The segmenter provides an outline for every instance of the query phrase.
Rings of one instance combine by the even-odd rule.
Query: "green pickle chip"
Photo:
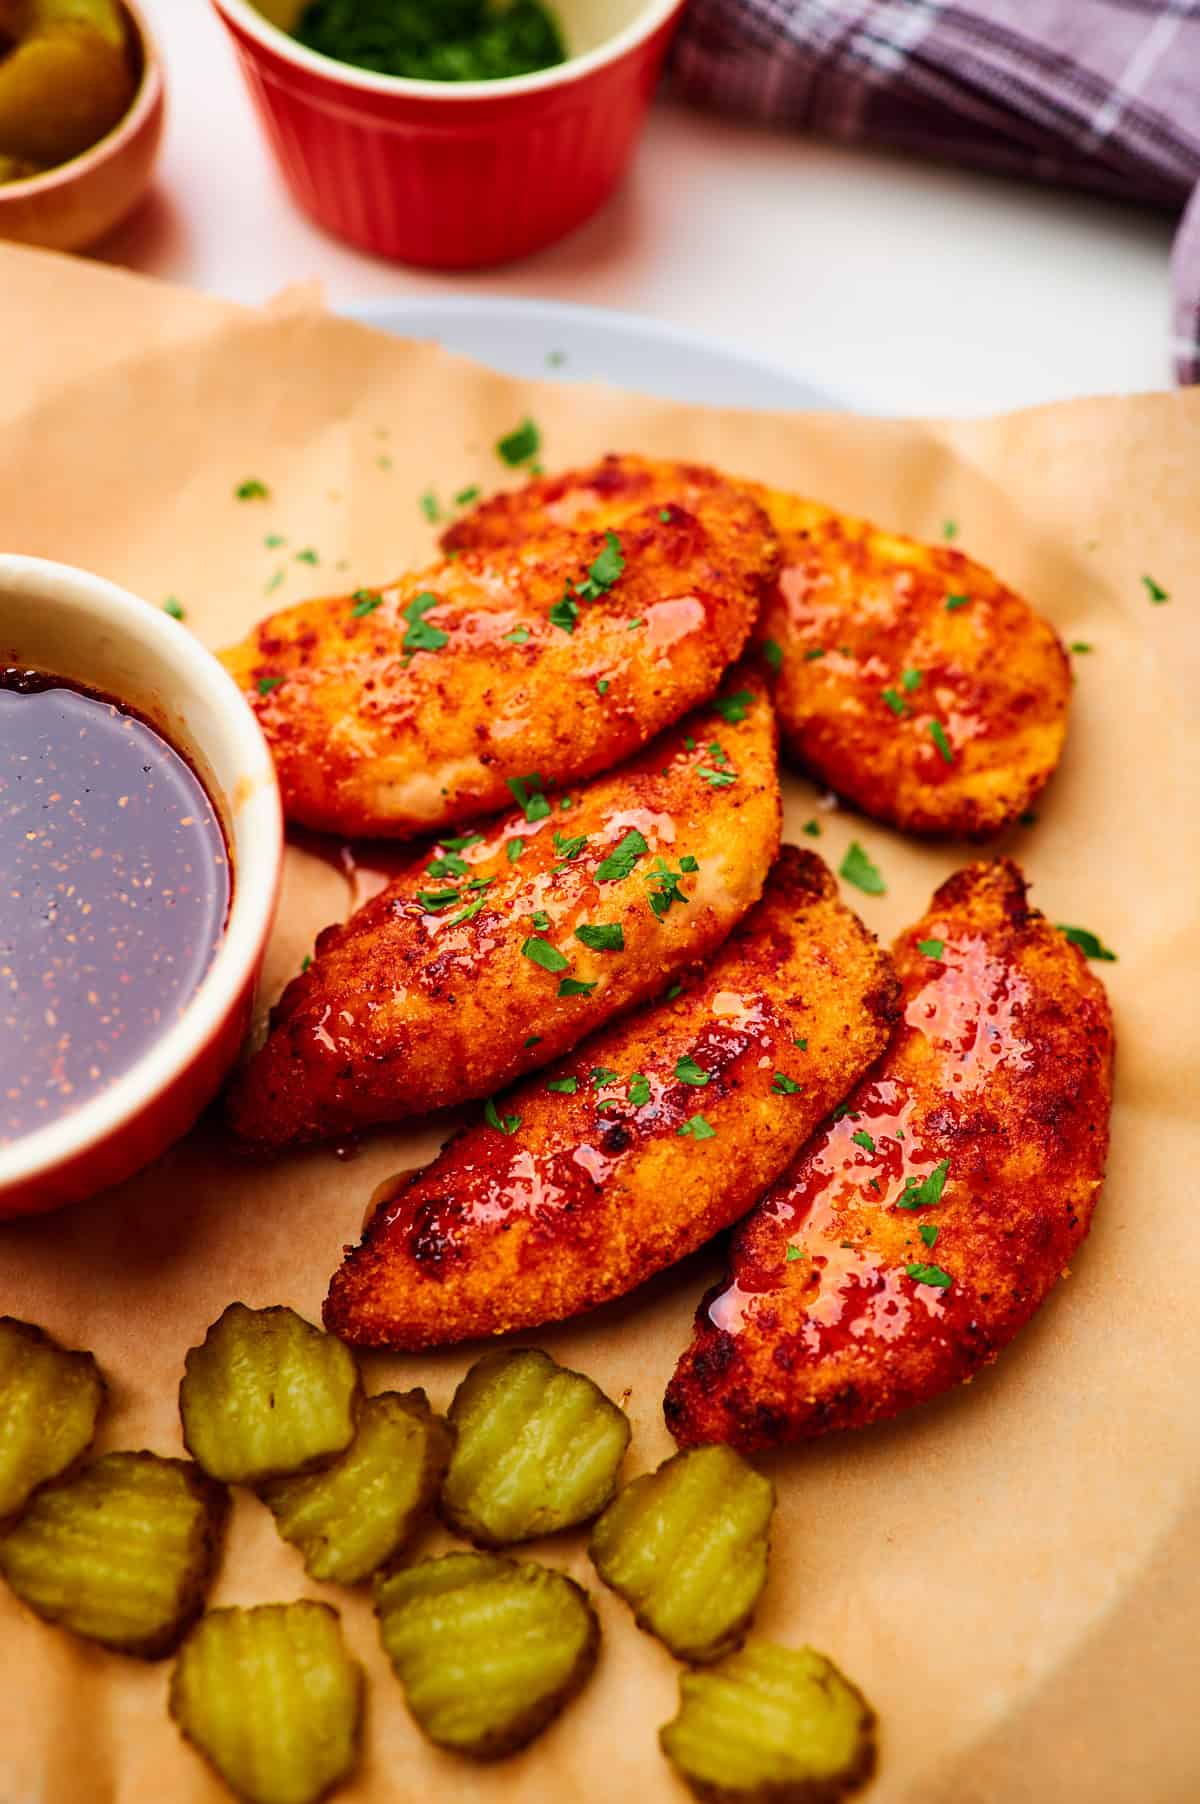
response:
[[[401,1568],[376,1579],[376,1603],[382,1643],[402,1684],[410,1712],[428,1738],[441,1747],[481,1760],[501,1757],[531,1742],[585,1683],[596,1661],[599,1627],[587,1593],[565,1575],[531,1562],[519,1563],[494,1554],[462,1551]]]
[[[716,1444],[676,1454],[654,1471],[625,1485],[594,1526],[588,1551],[601,1578],[633,1607],[639,1626],[660,1638],[677,1657],[693,1661],[714,1660],[737,1645],[747,1629],[766,1579],[769,1523],[774,1506],[774,1486],[732,1449]]]
[[[473,1365],[458,1388],[448,1414],[457,1437],[442,1495],[442,1511],[448,1523],[465,1537],[487,1548],[540,1537],[591,1519],[609,1502],[630,1436],[629,1419],[588,1377],[560,1366],[540,1349],[488,1352]]]
[[[832,1804],[870,1777],[875,1765],[875,1716],[864,1698],[829,1659],[810,1648],[789,1649],[752,1638],[743,1648],[704,1670],[680,1674],[680,1712],[658,1732],[663,1752],[697,1797],[711,1804]]]
[[[0,1316],[0,1521],[19,1512],[38,1486],[68,1470],[90,1445],[105,1397],[105,1383],[92,1353],[65,1349],[37,1326]]]
[[[205,1472],[228,1483],[261,1484],[267,1480],[309,1472],[329,1464],[348,1447],[354,1435],[361,1394],[358,1368],[348,1347],[284,1306],[254,1310],[233,1302],[207,1332],[204,1342],[188,1351],[179,1396],[185,1446]]]
[[[424,1390],[380,1394],[368,1398],[360,1412],[356,1434],[347,1451],[323,1471],[307,1476],[276,1481],[262,1488],[261,1497],[274,1514],[280,1535],[300,1548],[307,1571],[316,1579],[350,1585],[365,1579],[406,1544],[429,1511],[445,1472],[451,1448],[451,1433],[430,1408]]]
[[[39,1490],[18,1522],[0,1538],[0,1572],[18,1597],[41,1617],[115,1650],[153,1660],[171,1652],[201,1609],[215,1567],[228,1506],[227,1493],[190,1462],[142,1452],[114,1452]]]
[[[171,1678],[169,1710],[182,1732],[208,1760],[235,1793],[249,1804],[313,1804],[352,1772],[356,1762],[362,1709],[362,1670],[346,1651],[338,1611],[323,1603],[303,1599],[294,1603],[218,1609],[205,1613],[182,1646]]]

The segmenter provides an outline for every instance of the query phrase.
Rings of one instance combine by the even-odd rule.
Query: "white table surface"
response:
[[[1163,387],[1169,385],[1167,260],[1173,224],[1163,215],[878,153],[845,150],[659,103],[629,179],[604,211],[567,239],[517,266],[464,277],[417,271],[376,260],[326,237],[292,207],[264,144],[223,29],[205,0],[141,0],[168,64],[168,128],[156,192],[105,244],[101,255],[158,277],[253,303],[296,280],[319,277],[332,305],[370,297],[454,291],[539,297],[619,307],[701,330],[804,374],[854,407],[883,412],[978,413],[1084,393]]]

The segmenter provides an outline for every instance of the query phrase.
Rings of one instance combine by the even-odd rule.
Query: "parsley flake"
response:
[[[365,589],[360,589],[354,592],[353,599],[354,604],[351,610],[351,618],[362,618],[369,615],[382,605],[383,598],[381,594]]]
[[[465,876],[469,868],[467,862],[455,852],[451,851],[442,856],[436,857],[426,866],[427,875],[448,878]]]
[[[274,573],[267,583],[264,588],[264,593],[268,595],[272,593],[284,580],[286,575],[286,568],[280,567]]]
[[[610,685],[610,680],[606,678],[597,679],[595,686],[596,692],[602,698],[607,692]]]
[[[626,567],[620,539],[610,528],[605,533],[605,545],[589,568],[587,577],[574,585],[575,593],[585,600],[595,600],[612,588]]]
[[[525,940],[521,947],[522,954],[548,972],[557,973],[566,970],[569,965],[569,961],[562,952],[545,940],[532,935]]]
[[[419,497],[419,505],[424,518],[431,523],[437,523],[442,515],[435,493],[431,490],[427,490]]]
[[[862,1148],[870,1154],[874,1154],[876,1149],[873,1136],[866,1129],[859,1129],[851,1136],[852,1142]]]
[[[811,837],[820,837],[822,832],[821,824],[814,817],[803,824],[802,832]]]
[[[490,1125],[507,1135],[513,1135],[521,1125],[521,1117],[515,1114],[501,1116],[498,1111],[494,1100],[489,1097],[484,1107],[484,1119]]]
[[[902,672],[901,681],[903,689],[908,693],[913,693],[919,688],[922,680],[922,672],[918,669],[909,667]]]
[[[782,647],[775,639],[767,637],[762,643],[761,648],[763,662],[771,672],[778,673],[782,667],[784,656]]]
[[[947,541],[953,541],[957,537],[959,528],[956,520],[949,518],[943,522],[942,532],[943,538]]]
[[[532,913],[532,920],[534,927],[540,930],[547,930],[550,925],[549,915],[544,911],[537,910]]]
[[[712,705],[725,721],[735,725],[745,719],[749,708],[753,705],[754,697],[751,691],[742,689],[729,696],[716,698]]]
[[[536,456],[541,447],[541,435],[538,427],[530,418],[526,418],[521,424],[500,439],[495,446],[496,453],[503,462],[511,467],[515,467]]]
[[[789,1244],[785,1253],[785,1262],[790,1263],[802,1259],[803,1253],[801,1248],[793,1244]]]
[[[969,605],[971,598],[968,594],[960,593],[948,594],[945,603],[945,610],[952,612]]]
[[[1036,812],[1032,811],[1024,811],[1018,818],[1019,824],[1025,827],[1030,827],[1036,824],[1038,819]]]
[[[893,688],[885,688],[881,693],[882,699],[889,709],[899,718],[904,716],[908,712],[907,704],[901,695]]]
[[[301,963],[300,968],[301,975],[304,973],[312,966],[313,960],[311,955],[306,955]]]
[[[1094,648],[1089,642],[1079,641],[1074,641],[1070,643],[1069,649],[1071,653],[1077,655],[1088,654],[1092,652]]]
[[[578,1079],[574,1076],[568,1076],[563,1078],[547,1080],[546,1089],[551,1092],[561,1094],[576,1094],[578,1087]]]
[[[944,949],[944,941],[939,938],[932,938],[917,941],[917,950],[923,955],[932,959],[941,960]]]
[[[454,506],[461,507],[469,505],[479,497],[480,489],[478,485],[469,485],[456,493],[454,497]]]
[[[590,1081],[594,1088],[601,1088],[619,1078],[619,1072],[603,1067],[596,1067],[591,1069],[589,1076]]]
[[[649,1101],[651,1092],[648,1079],[642,1074],[636,1073],[630,1077],[627,1092],[627,1100],[635,1107],[641,1107]]]
[[[825,657],[827,654],[826,648],[822,647],[817,647],[808,649],[804,654],[803,661],[816,661]]]
[[[519,837],[515,837],[508,842],[506,855],[509,863],[514,864],[521,856],[525,848],[525,841]]]
[[[648,852],[648,843],[638,829],[631,829],[596,869],[595,877],[598,882],[620,881],[628,878],[632,873],[639,859]]]
[[[539,1035],[531,1035],[525,1040],[523,1044],[525,1048],[530,1048],[540,1043],[543,1037]]]
[[[631,631],[646,626],[645,618],[639,617],[632,620],[628,623],[627,630]]]
[[[794,1039],[793,1044],[802,1051],[806,1051],[808,1046],[808,1041],[806,1037],[798,1037]]]
[[[428,591],[422,591],[400,612],[409,624],[402,643],[402,649],[410,654],[419,650],[436,651],[448,642],[448,634],[425,620],[424,615],[431,609],[439,604],[439,597]]]
[[[267,548],[274,549],[278,549],[286,544],[286,538],[282,535],[276,532],[271,532],[266,535],[264,539],[264,544]]]
[[[260,696],[265,696],[282,683],[284,679],[280,676],[265,676],[258,679],[256,686]]]
[[[697,774],[713,788],[730,787],[737,779],[737,772],[717,770],[707,766],[697,766]]]
[[[624,950],[624,937],[621,923],[592,924],[584,923],[574,929],[574,936],[590,949],[598,951],[615,951]]]
[[[319,565],[319,556],[314,548],[307,547],[295,553],[295,561],[314,566]]]
[[[705,1140],[716,1136],[716,1131],[707,1120],[702,1113],[696,1113],[677,1130],[678,1136],[690,1136],[697,1140]]]
[[[683,986],[681,982],[676,982],[669,987],[665,994],[665,1000],[672,1000],[679,996],[682,992]]]
[[[478,914],[484,905],[486,898],[485,893],[480,893],[469,904],[447,919],[447,926],[453,926],[472,919]],[[470,887],[478,887],[484,892],[492,880],[481,883],[477,881]]]
[[[1117,955],[1103,944],[1099,937],[1087,929],[1057,923],[1057,930],[1082,951],[1088,959],[1107,962],[1117,962]]]
[[[775,1093],[788,1095],[798,1093],[801,1088],[800,1083],[778,1070],[773,1077],[771,1088]]]
[[[531,635],[528,627],[520,625],[512,631],[502,636],[505,641],[518,645],[526,643]]]
[[[438,912],[461,901],[460,892],[453,887],[439,890],[417,890],[416,897],[426,912]]]
[[[919,1181],[914,1175],[907,1178],[904,1195],[897,1200],[897,1206],[908,1211],[915,1211],[921,1208],[937,1206],[941,1200],[950,1165],[949,1159],[944,1159],[923,1180]]]
[[[939,1228],[936,1224],[928,1223],[920,1223],[918,1229],[920,1238],[927,1247],[931,1248],[935,1245],[939,1235]]]
[[[1164,589],[1149,574],[1144,574],[1141,580],[1146,589],[1150,601],[1154,604],[1160,604],[1170,601],[1169,592]]]
[[[949,1288],[953,1282],[952,1277],[936,1264],[908,1264],[905,1269],[908,1276],[916,1282],[939,1288]]]
[[[559,830],[555,830],[553,836],[554,847],[559,855],[560,862],[556,869],[561,869],[578,857],[588,843],[586,834],[568,838]]]
[[[162,608],[169,616],[178,621],[182,621],[185,617],[185,610],[176,596],[170,595],[163,601]]]
[[[578,604],[566,594],[549,610],[549,622],[571,636],[574,632],[579,614]]]
[[[482,842],[484,835],[478,832],[472,832],[459,836],[440,836],[436,843],[439,848],[449,851],[462,851],[474,844]]]
[[[666,507],[659,510],[659,520],[663,523],[670,523],[672,516],[670,509]]]
[[[929,732],[940,755],[946,764],[952,765],[954,761],[954,754],[942,725],[940,721],[932,720],[929,726]]]
[[[543,791],[542,779],[539,773],[533,772],[521,777],[507,779],[507,785],[518,804],[524,812],[526,820],[532,824],[549,816],[551,812],[551,806]]]
[[[255,478],[245,480],[238,484],[234,491],[236,499],[240,501],[261,500],[269,500],[270,492],[266,484]]]
[[[858,841],[852,841],[839,868],[839,875],[845,880],[869,895],[882,895],[886,893],[886,885],[881,873]]]
[[[596,987],[596,981],[587,982],[568,977],[560,980],[557,994],[561,997],[576,996],[589,996]]]
[[[705,1087],[711,1080],[711,1074],[700,1067],[691,1055],[684,1055],[676,1063],[674,1074],[678,1080],[692,1087]]]

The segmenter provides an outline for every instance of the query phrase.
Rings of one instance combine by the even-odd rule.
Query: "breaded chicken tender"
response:
[[[780,538],[781,572],[764,608],[756,635],[767,668],[775,671],[774,698],[786,749],[806,771],[872,816],[914,833],[987,839],[1015,821],[1043,788],[1060,760],[1072,680],[1066,653],[1054,630],[995,575],[950,546],[925,546],[791,495],[755,488]]]
[[[885,1056],[734,1235],[729,1279],[700,1303],[695,1340],[680,1362],[664,1401],[668,1427],[683,1446],[722,1440],[749,1451],[886,1419],[966,1379],[998,1354],[1043,1302],[1088,1232],[1103,1174],[1108,1140],[1113,1032],[1106,995],[1078,949],[1026,903],[1026,883],[1013,863],[1001,861],[963,868],[936,892],[928,916],[900,937],[894,953],[903,988],[903,1020]]]
[[[791,1159],[815,1126],[882,1050],[895,1019],[895,984],[889,961],[857,918],[839,902],[832,878],[816,855],[784,847],[760,902],[708,965],[682,991],[593,1036],[571,1056],[515,1088],[377,1212],[331,1284],[324,1317],[331,1330],[352,1344],[417,1349],[559,1320],[624,1294],[728,1225]]]
[[[632,513],[620,532],[558,530],[520,544],[465,552],[379,590],[301,604],[273,615],[222,657],[254,708],[271,747],[289,820],[340,834],[402,837],[452,824],[511,804],[513,781],[549,786],[592,775],[627,757],[710,695],[745,644],[776,562],[775,542],[758,503],[711,472],[696,472],[682,500]]]
[[[561,1054],[615,1015],[662,992],[674,973],[712,953],[759,896],[780,841],[780,807],[774,717],[759,678],[736,670],[713,705],[687,717],[628,765],[589,784],[516,812],[425,851],[347,922],[322,933],[311,966],[290,983],[275,1011],[267,1042],[234,1081],[228,1109],[235,1130],[246,1140],[276,1147],[403,1118],[491,1093]]]

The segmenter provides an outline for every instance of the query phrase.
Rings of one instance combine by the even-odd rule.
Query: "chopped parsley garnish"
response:
[[[502,636],[505,641],[518,645],[526,643],[530,637],[529,627],[520,625],[512,631]]]
[[[931,1248],[935,1245],[939,1235],[939,1229],[936,1224],[928,1223],[920,1223],[918,1229],[920,1238],[927,1247]]]
[[[636,1073],[630,1077],[627,1092],[628,1101],[635,1107],[640,1107],[649,1101],[651,1092],[648,1079],[642,1074]]]
[[[503,462],[511,467],[515,467],[536,456],[541,447],[541,434],[536,424],[527,417],[520,425],[500,439],[495,446],[496,453]]]
[[[437,912],[461,901],[461,893],[453,887],[440,890],[420,890],[416,892],[417,899],[427,912]]]
[[[594,1088],[601,1088],[612,1082],[616,1081],[619,1077],[619,1072],[603,1067],[596,1067],[591,1069],[589,1076],[589,1080]]]
[[[754,698],[752,691],[742,689],[729,696],[716,698],[711,705],[729,724],[736,724],[745,719],[749,708],[753,704]]]
[[[306,955],[301,963],[300,968],[301,975],[304,973],[312,966],[313,960],[311,955]]]
[[[882,895],[886,893],[886,885],[881,873],[858,841],[852,841],[839,868],[839,876],[869,895]]]
[[[402,649],[410,654],[420,650],[435,651],[448,642],[448,634],[425,620],[424,615],[439,603],[439,598],[431,592],[422,591],[400,612],[409,624],[402,643]]]
[[[677,1130],[678,1135],[692,1137],[698,1140],[702,1140],[715,1137],[716,1131],[701,1113],[696,1113]]]
[[[1030,827],[1037,823],[1038,817],[1035,811],[1024,811],[1018,818],[1019,824],[1025,827]]]
[[[666,507],[659,510],[659,520],[663,523],[670,523],[672,516],[670,509]]]
[[[626,566],[620,538],[609,528],[605,533],[605,545],[589,568],[587,577],[574,585],[575,593],[585,600],[595,600],[612,588],[623,572]]]
[[[676,1063],[674,1074],[679,1081],[694,1087],[705,1087],[711,1080],[711,1074],[700,1067],[691,1055],[684,1055]]]
[[[673,1000],[681,994],[683,989],[682,983],[676,982],[669,987],[665,994],[665,1000]]]
[[[540,773],[534,772],[524,776],[507,779],[507,784],[517,803],[524,812],[526,820],[532,824],[549,816],[551,812],[551,806],[544,792]]]
[[[284,679],[280,676],[265,676],[258,679],[256,687],[259,695],[265,696],[282,683]]]
[[[451,851],[442,856],[436,857],[426,866],[427,874],[434,877],[452,878],[466,875],[470,866],[455,852]]]
[[[552,350],[546,354],[546,362],[549,367],[561,367],[566,361],[566,353],[561,350]]]
[[[902,717],[908,712],[907,703],[895,688],[885,688],[881,693],[882,699],[896,717]]]
[[[597,679],[595,686],[597,694],[602,697],[606,694],[610,685],[610,680],[606,678]]]
[[[548,972],[557,973],[567,969],[569,965],[569,961],[562,952],[545,940],[532,935],[525,940],[521,947],[522,954]]]
[[[515,863],[521,856],[525,848],[525,841],[519,837],[515,837],[508,842],[506,855],[510,864]]]
[[[1070,643],[1069,649],[1072,654],[1080,655],[1091,653],[1094,648],[1089,642],[1079,641],[1074,641]]]
[[[705,766],[699,766],[696,773],[711,786],[715,788],[731,786],[736,780],[737,773],[730,771],[724,771]]]
[[[698,872],[699,868],[698,862],[694,856],[689,854],[683,854],[680,859],[680,870],[685,874],[692,874]]]
[[[771,1088],[775,1093],[788,1095],[797,1093],[801,1088],[800,1083],[778,1070],[773,1077]]]
[[[360,589],[354,592],[353,599],[354,604],[351,610],[351,618],[362,618],[369,615],[382,605],[383,598],[381,594],[367,589]]]
[[[578,1079],[574,1075],[562,1078],[547,1080],[546,1089],[551,1092],[562,1094],[576,1094],[578,1087]]]
[[[808,1041],[806,1037],[796,1037],[793,1042],[796,1047],[802,1051],[806,1051],[808,1046]]]
[[[932,938],[917,941],[917,949],[921,954],[932,959],[941,960],[944,949],[944,941],[939,938]]]
[[[682,859],[679,872],[672,871],[661,856],[656,859],[654,870],[645,874],[645,879],[651,890],[648,899],[651,908],[657,919],[662,920],[676,901],[685,905],[689,900],[680,887],[681,877],[698,868],[693,857],[689,862]]]
[[[939,1288],[949,1288],[953,1281],[952,1277],[937,1265],[917,1263],[906,1265],[906,1275],[917,1282]]]
[[[586,834],[568,838],[559,830],[554,830],[553,843],[561,862],[555,869],[560,869],[578,857],[588,843]]]
[[[559,804],[561,811],[568,811],[573,805],[573,799],[568,795],[564,795],[560,800]]]
[[[914,693],[919,687],[922,680],[922,673],[919,669],[909,667],[902,672],[901,681],[903,689],[908,693]]]
[[[264,539],[264,544],[267,548],[274,549],[280,548],[286,544],[286,538],[282,535],[276,532],[271,532],[266,535]]]
[[[447,851],[461,851],[483,840],[483,834],[478,832],[472,832],[459,836],[440,836],[436,843],[441,848]]]
[[[598,951],[613,951],[624,950],[624,937],[621,923],[594,924],[584,923],[574,929],[574,936],[590,949]]]
[[[560,980],[558,991],[559,997],[578,996],[589,996],[596,987],[596,980],[588,982],[568,977]]]
[[[631,631],[645,626],[645,619],[641,617],[637,617],[628,623],[627,630]]]
[[[776,673],[782,668],[784,655],[782,647],[775,639],[767,637],[762,643],[761,650],[763,661],[771,672]]]
[[[820,824],[814,817],[803,824],[802,832],[811,837],[820,837],[822,830]]]
[[[532,915],[532,921],[535,928],[539,930],[546,930],[550,927],[550,922],[548,914],[541,910],[535,910]]]
[[[376,467],[383,471],[389,471],[393,466],[393,460],[389,455],[383,454],[378,454],[375,460]]]
[[[921,1182],[911,1175],[907,1180],[904,1194],[897,1201],[897,1206],[908,1211],[915,1211],[922,1208],[935,1206],[940,1203],[949,1169],[949,1158],[940,1162]]]
[[[789,1244],[785,1253],[785,1262],[790,1263],[799,1260],[803,1257],[802,1249],[793,1244]]]
[[[598,883],[624,880],[631,875],[639,859],[648,852],[648,843],[638,829],[631,829],[596,869],[595,876]]]
[[[945,763],[952,765],[954,761],[954,754],[942,725],[940,721],[932,720],[928,730],[940,755]]]
[[[1103,944],[1099,937],[1087,929],[1063,924],[1057,924],[1057,930],[1082,951],[1088,959],[1107,962],[1117,962],[1117,955]]]
[[[447,919],[447,926],[457,925],[474,918],[480,911],[484,905],[486,898],[486,889],[492,880],[481,881],[476,880],[470,887],[478,887],[481,892],[473,900],[455,914]]]
[[[971,597],[967,594],[961,593],[948,594],[945,603],[945,611],[956,611],[970,604]]]
[[[319,565],[319,556],[315,549],[308,547],[298,551],[295,555],[295,561],[314,566]]]
[[[849,1101],[845,1101],[832,1111],[831,1120],[836,1122],[848,1116],[856,1121],[859,1117],[857,1113],[852,1111]]]
[[[570,635],[574,633],[579,614],[578,604],[566,594],[550,609],[549,616],[550,623]]]
[[[286,569],[280,566],[274,573],[267,583],[264,588],[264,593],[269,595],[284,581],[286,574]]]
[[[259,500],[269,499],[270,491],[266,484],[254,477],[240,482],[235,489],[235,498],[240,501]]]
[[[956,520],[949,518],[944,521],[942,530],[945,541],[952,541],[957,537],[959,528]]]
[[[852,1142],[871,1154],[876,1152],[874,1137],[865,1129],[859,1129],[851,1136]]]
[[[525,1040],[523,1044],[525,1048],[530,1048],[540,1043],[543,1037],[539,1035],[531,1035]]]
[[[803,661],[816,661],[823,658],[827,655],[827,650],[823,647],[815,647],[807,650],[804,654]]]
[[[1145,587],[1150,601],[1154,604],[1162,604],[1170,600],[1169,592],[1164,589],[1149,574],[1144,574],[1141,579]]]
[[[501,1116],[497,1110],[495,1101],[489,1097],[484,1107],[484,1118],[487,1123],[507,1135],[513,1135],[521,1125],[521,1117],[515,1114]]]
[[[432,490],[427,490],[419,498],[420,509],[426,520],[431,523],[435,523],[441,518],[441,511],[436,496]]]
[[[456,493],[454,497],[454,506],[463,507],[468,505],[479,497],[480,489],[478,485],[469,485]]]
[[[162,604],[162,608],[169,616],[178,621],[182,621],[185,617],[185,610],[176,596],[172,595],[166,598]]]

